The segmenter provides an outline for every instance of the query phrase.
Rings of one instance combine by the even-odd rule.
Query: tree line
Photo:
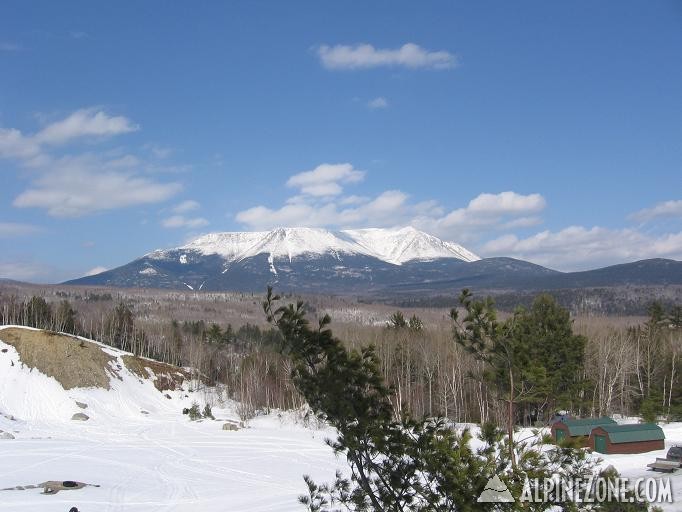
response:
[[[419,418],[441,416],[459,422],[495,422],[501,426],[510,423],[509,404],[513,403],[513,425],[545,425],[558,410],[569,411],[576,415],[639,414],[648,419],[664,418],[670,420],[682,418],[682,389],[679,372],[682,343],[682,307],[664,309],[658,302],[650,305],[648,318],[633,324],[621,324],[608,318],[576,321],[548,295],[539,295],[529,307],[520,307],[511,314],[500,314],[491,300],[476,300],[465,294],[447,321],[432,324],[398,310],[390,316],[384,326],[340,325],[337,329],[349,350],[373,345],[379,369],[389,391],[394,417],[407,413]],[[63,296],[49,302],[41,295],[23,299],[2,295],[0,299],[0,321],[81,335],[139,355],[191,368],[209,384],[222,386],[226,396],[241,401],[245,418],[273,408],[297,409],[305,402],[291,380],[292,361],[282,350],[282,336],[276,328],[246,323],[235,328],[230,321],[178,320],[130,301],[98,299],[98,309],[79,311]],[[470,328],[486,335],[475,344],[468,343],[464,320]]]

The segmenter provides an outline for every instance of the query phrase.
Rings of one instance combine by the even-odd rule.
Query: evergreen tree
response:
[[[391,315],[388,322],[387,327],[395,329],[399,329],[407,327],[407,322],[402,312],[401,311],[397,311]]]
[[[461,435],[450,429],[443,419],[418,421],[405,417],[395,420],[389,398],[389,390],[384,384],[377,357],[372,346],[358,351],[347,351],[328,328],[329,316],[322,318],[316,328],[312,328],[305,317],[303,303],[276,308],[275,303],[279,298],[269,290],[264,306],[268,319],[275,324],[282,334],[282,347],[294,363],[293,378],[297,388],[303,395],[316,415],[325,420],[337,430],[339,438],[329,443],[335,452],[345,454],[351,469],[350,481],[339,477],[333,486],[323,488],[330,492],[329,502],[333,506],[340,503],[354,510],[397,511],[481,510],[473,507],[477,496],[484,488],[486,480],[482,459],[469,446],[470,434],[466,431]],[[317,503],[308,510],[321,510],[320,488],[308,486],[311,494],[307,499]]]
[[[584,336],[573,334],[569,311],[558,305],[552,296],[545,294],[537,296],[529,309],[520,308],[510,320],[514,349],[520,377],[519,385],[523,392],[520,402],[524,410],[523,419],[542,419],[546,408],[551,411],[561,408],[576,410],[583,385],[582,373],[586,340]]]
[[[484,378],[493,385],[500,397],[508,403],[508,433],[519,420],[524,424],[544,418],[546,409],[552,410],[558,407],[575,408],[584,385],[582,377],[586,339],[573,333],[569,312],[557,304],[554,298],[548,295],[539,295],[529,309],[520,308],[505,322],[498,321],[492,300],[474,301],[470,293],[465,289],[460,300],[466,311],[463,321],[459,322],[457,310],[452,315],[456,325],[455,340],[488,365]]]
[[[46,302],[44,298],[37,296],[33,296],[25,305],[25,325],[42,329],[50,329],[52,326],[53,315],[51,306]]]
[[[474,301],[471,293],[466,289],[461,292],[460,301],[466,313],[461,322],[456,308],[451,311],[451,317],[455,325],[454,334],[455,341],[478,359],[486,363],[489,371],[485,374],[486,379],[494,382],[496,389],[501,392],[499,397],[507,401],[507,450],[512,466],[516,467],[516,458],[514,444],[515,404],[520,397],[520,393],[515,382],[515,376],[518,380],[518,368],[517,361],[519,354],[514,343],[513,325],[508,322],[498,322],[497,315],[492,299],[489,297],[482,301]]]
[[[220,343],[223,338],[223,332],[220,326],[214,323],[213,322],[206,332],[206,340],[210,343]]]

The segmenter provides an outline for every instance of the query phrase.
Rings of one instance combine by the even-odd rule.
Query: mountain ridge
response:
[[[579,272],[561,272],[513,258],[498,257],[482,259],[462,246],[411,228],[332,231],[318,228],[277,228],[270,231],[209,233],[179,247],[154,251],[125,265],[94,275],[71,280],[64,284],[221,291],[258,292],[271,285],[283,291],[366,295],[385,294],[422,294],[437,293],[445,289],[465,287],[482,290],[541,290],[619,286],[653,286],[682,285],[682,262],[660,259],[646,260]]]
[[[443,258],[454,258],[466,261],[475,261],[481,258],[461,245],[451,242],[447,242],[411,227],[389,229],[373,228],[335,231],[319,228],[289,228],[279,227],[269,231],[245,232],[217,232],[204,235],[180,247],[167,250],[157,250],[144,256],[155,258],[163,258],[171,251],[184,249],[189,250],[196,250],[206,255],[218,254],[230,262],[238,261],[264,253],[269,254],[272,258],[287,257],[290,261],[295,257],[305,254],[355,254],[375,257],[389,263],[400,265],[408,261]]]

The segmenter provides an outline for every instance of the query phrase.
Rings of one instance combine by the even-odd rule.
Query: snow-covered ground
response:
[[[15,440],[0,440],[0,488],[40,483],[49,480],[74,480],[102,486],[62,492],[55,495],[42,495],[40,488],[17,491],[0,491],[0,510],[34,512],[66,512],[73,505],[83,512],[143,511],[298,511],[297,496],[305,491],[302,474],[308,474],[321,481],[331,480],[339,464],[323,441],[325,433],[283,424],[273,417],[257,420],[248,428],[234,432],[221,430],[221,422],[194,423],[174,411],[137,421],[125,420],[118,425],[87,423],[69,425],[62,428],[36,429],[19,424]]]
[[[30,512],[66,512],[74,505],[84,512],[143,511],[298,511],[297,497],[307,489],[301,475],[309,474],[319,481],[332,481],[336,470],[344,465],[323,442],[332,432],[303,427],[292,414],[272,415],[255,419],[245,428],[235,431],[222,430],[225,420],[237,420],[234,404],[227,403],[225,408],[213,407],[215,420],[190,421],[181,411],[196,401],[204,407],[206,392],[177,391],[159,392],[150,380],[141,380],[126,370],[118,371],[122,379],[112,378],[110,390],[92,388],[65,390],[55,379],[21,365],[15,347],[0,341],[0,429],[15,439],[0,439],[0,489],[38,484],[50,480],[73,480],[100,486],[45,495],[38,489],[0,491],[0,510]],[[72,414],[86,413],[91,418],[84,422],[71,420]],[[115,356],[124,354],[107,347],[105,351]],[[88,405],[84,410],[75,402]]]
[[[309,474],[318,482],[332,481],[336,470],[347,468],[344,459],[337,459],[323,441],[334,434],[330,430],[303,427],[294,414],[273,414],[252,420],[247,428],[231,431],[221,429],[226,420],[237,421],[235,404],[228,402],[212,409],[217,420],[190,421],[181,411],[193,402],[215,402],[216,397],[205,391],[192,391],[186,383],[183,390],[158,392],[150,379],[140,379],[124,367],[118,370],[118,378],[112,378],[110,390],[93,388],[65,390],[55,379],[22,365],[15,347],[0,341],[0,430],[15,439],[0,439],[0,489],[34,485],[50,480],[74,480],[100,486],[45,495],[38,489],[0,491],[0,511],[37,512],[66,512],[74,505],[82,512],[227,511],[301,511],[296,498],[306,490],[301,475]],[[603,466],[612,465],[626,478],[669,477],[648,471],[645,464],[665,455],[666,450],[636,455],[602,455]],[[682,473],[670,475],[675,503],[662,505],[665,510],[679,510],[682,503]],[[682,424],[662,425],[666,435],[666,447],[682,443]],[[115,357],[112,368],[122,364],[122,352],[101,345],[102,350]],[[90,419],[83,422],[70,419],[74,413],[86,413]],[[519,437],[526,437],[529,433],[521,431]]]

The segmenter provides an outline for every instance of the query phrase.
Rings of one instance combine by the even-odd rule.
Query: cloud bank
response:
[[[183,186],[176,182],[167,183],[145,176],[146,162],[131,154],[121,154],[115,151],[94,151],[91,144],[86,152],[56,156],[52,150],[84,141],[97,141],[137,131],[140,127],[124,116],[113,116],[100,109],[86,108],[77,110],[62,119],[52,122],[33,134],[25,134],[14,128],[0,128],[0,158],[17,161],[21,166],[31,169],[31,184],[15,198],[12,204],[19,208],[42,208],[52,217],[78,217],[100,212],[139,205],[147,205],[165,201],[179,193]]]

